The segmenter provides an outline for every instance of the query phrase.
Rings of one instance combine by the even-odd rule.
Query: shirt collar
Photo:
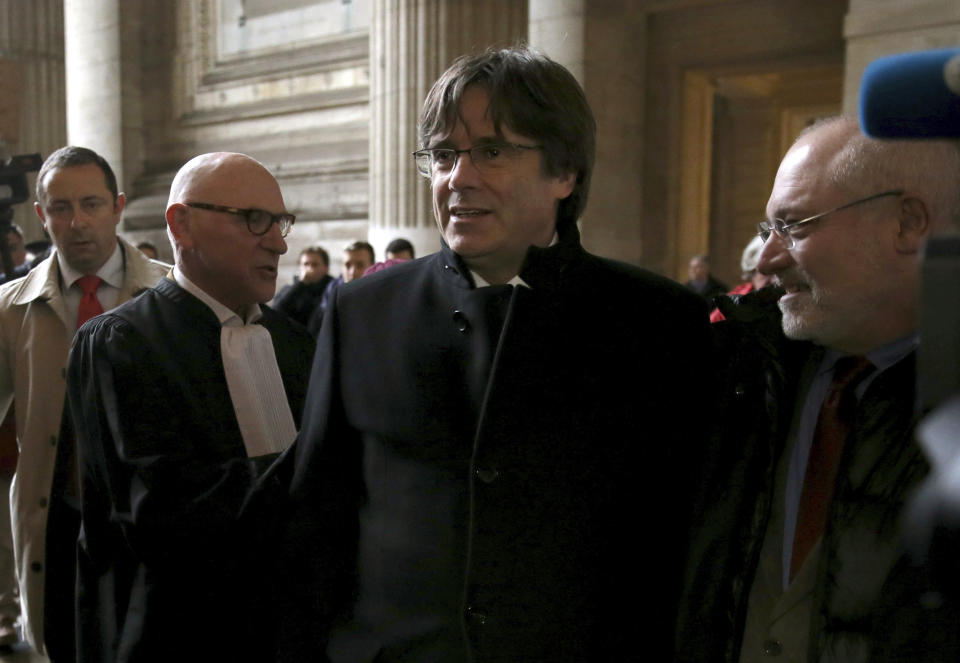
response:
[[[491,284],[485,281],[479,274],[472,270],[469,270],[473,279],[476,288],[489,287]],[[529,288],[530,286],[518,275],[516,275],[505,284],[507,285],[516,286],[521,285]]]
[[[95,274],[107,284],[116,288],[122,287],[124,278],[124,257],[118,241],[111,255]],[[56,251],[55,253],[63,280],[63,286],[65,290],[73,286],[84,274],[71,267],[60,252]]]
[[[484,280],[478,273],[471,269],[470,272],[476,288],[486,287],[492,285]],[[517,286],[523,286],[530,289],[530,285],[517,274],[506,283],[506,285]],[[555,231],[551,241],[548,245],[548,248],[552,247],[558,243],[558,233]]]
[[[919,344],[919,333],[913,332],[877,348],[866,354],[866,358],[875,366],[878,373],[897,363],[917,348]],[[820,365],[820,372],[832,371],[837,361],[841,358],[850,355],[837,350],[826,349],[823,359]]]
[[[263,315],[259,304],[252,304],[245,310],[243,319],[229,308],[215,299],[186,277],[180,269],[178,264],[173,267],[173,275],[175,282],[188,292],[196,297],[210,308],[217,317],[221,326],[249,324],[253,324]]]

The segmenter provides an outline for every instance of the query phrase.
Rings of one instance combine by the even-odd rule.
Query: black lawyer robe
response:
[[[270,644],[264,613],[270,614],[263,538],[259,516],[273,517],[269,510],[243,511],[263,459],[248,460],[221,365],[220,324],[211,309],[167,278],[137,299],[85,324],[75,339],[69,361],[68,394],[78,442],[82,485],[82,527],[79,544],[77,613],[78,661],[265,660]],[[314,343],[305,329],[265,306],[259,323],[269,330],[294,421],[299,423]]]

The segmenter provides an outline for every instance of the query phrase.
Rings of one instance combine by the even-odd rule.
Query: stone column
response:
[[[99,153],[110,163],[116,174],[119,186],[123,190],[123,154],[121,100],[121,37],[120,0],[64,0],[65,45],[67,73],[67,136],[70,144],[87,147]]]
[[[530,45],[542,51],[572,72],[580,83],[584,86],[585,54],[585,0],[529,0],[529,39]]]
[[[62,0],[0,0],[0,136],[9,155],[40,153],[43,158],[66,143],[64,115],[65,101]],[[42,235],[39,222],[31,207],[32,200],[18,206],[13,220],[23,229],[27,241],[40,239]],[[30,176],[29,183],[32,189],[34,176]]]
[[[381,259],[386,245],[394,237],[404,237],[412,241],[419,257],[439,249],[440,237],[434,221],[428,182],[416,173],[411,153],[416,149],[416,125],[422,103],[431,85],[457,56],[480,51],[493,44],[508,45],[526,36],[527,16],[525,3],[514,0],[372,0],[370,86],[371,125],[370,144],[370,223],[368,238]]]
[[[598,124],[596,159],[587,207],[581,222],[582,241],[587,249],[598,254],[637,264],[642,263],[642,194],[646,29],[646,14],[641,3],[631,0],[606,0],[592,3],[585,0],[530,0],[530,44],[569,69],[583,86]]]

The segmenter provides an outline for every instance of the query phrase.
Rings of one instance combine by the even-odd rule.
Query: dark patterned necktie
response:
[[[791,581],[801,567],[811,549],[823,534],[836,482],[838,468],[844,445],[851,428],[856,402],[854,391],[856,387],[874,367],[866,358],[857,356],[843,357],[836,363],[830,388],[819,413],[813,441],[806,469],[799,507],[791,560],[790,576]]]

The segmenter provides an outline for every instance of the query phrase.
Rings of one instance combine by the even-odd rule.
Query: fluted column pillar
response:
[[[106,158],[116,173],[119,186],[123,189],[123,159],[121,85],[121,21],[119,0],[64,0],[64,10],[67,98],[67,136],[70,144],[91,148]]]
[[[424,97],[435,80],[457,56],[483,50],[493,44],[506,45],[525,38],[527,26],[526,3],[513,0],[372,0],[370,87],[371,124],[370,145],[370,222],[368,238],[380,258],[390,239],[402,236],[412,241],[419,256],[439,249],[440,239],[433,217],[428,183],[416,173],[411,153],[416,147],[416,124]]]
[[[62,0],[0,0],[0,135],[10,155],[38,152],[44,157],[65,143],[66,136],[64,116],[65,100]],[[16,209],[14,220],[23,229],[28,241],[39,239],[43,236],[39,223],[28,202]]]
[[[584,85],[585,54],[585,0],[529,0],[529,39],[530,45],[542,51],[559,63],[563,65]]]
[[[644,114],[646,93],[645,64],[647,17],[643,5],[635,0],[605,0],[601,3],[582,0],[530,0],[530,44],[568,68],[582,85],[597,121],[596,159],[587,207],[581,221],[581,235],[584,246],[593,253],[637,264],[643,263],[642,203]]]

